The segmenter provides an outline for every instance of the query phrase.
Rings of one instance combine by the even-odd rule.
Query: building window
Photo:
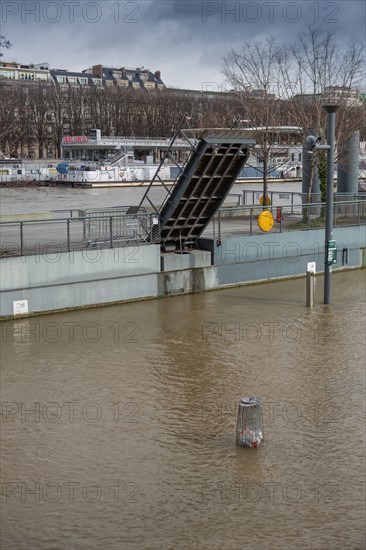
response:
[[[79,84],[82,85],[86,85],[87,81],[87,79],[85,78],[79,78]]]
[[[68,80],[69,84],[75,84],[76,82],[76,78],[74,77],[68,77]]]
[[[298,153],[298,161],[302,162],[301,161],[302,157],[302,154],[300,153]]]
[[[63,84],[64,82],[65,84],[65,77],[61,76],[57,76],[57,80],[58,82]]]
[[[11,79],[15,79],[15,75],[14,71],[0,71],[0,78]]]
[[[19,74],[21,80],[34,80],[34,73],[21,72],[20,75]]]

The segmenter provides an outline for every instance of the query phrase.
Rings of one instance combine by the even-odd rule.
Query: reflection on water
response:
[[[305,309],[305,280],[295,280],[47,316],[2,323],[1,393],[2,407],[2,549],[181,549],[293,548],[364,548],[365,489],[364,484],[365,450],[365,270],[333,275],[333,307],[322,306],[322,277],[316,280],[316,308]],[[243,395],[260,396],[264,404],[264,440],[258,450],[238,448],[235,443],[236,402]]]

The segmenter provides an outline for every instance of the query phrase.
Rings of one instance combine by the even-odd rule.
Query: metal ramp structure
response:
[[[111,166],[115,166],[113,165],[120,164],[123,160],[125,164],[128,163],[129,158],[133,158],[133,153],[129,152],[124,148],[122,146],[112,158],[108,159],[107,164]]]
[[[181,251],[187,246],[194,246],[214,215],[223,203],[232,186],[250,155],[250,147],[256,143],[254,137],[256,132],[237,128],[234,124],[234,128],[224,129],[207,129],[191,130],[192,151],[170,189],[160,180],[167,192],[164,202],[157,209],[149,197],[152,183],[158,177],[159,167],[140,204],[140,208],[147,199],[155,212],[159,214],[160,218],[161,245],[163,250],[174,248]]]

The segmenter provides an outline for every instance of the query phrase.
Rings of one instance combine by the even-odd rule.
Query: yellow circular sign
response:
[[[267,232],[271,230],[274,224],[274,220],[271,212],[267,210],[261,213],[258,218],[258,225],[261,230],[265,232]]]
[[[269,196],[267,194],[266,204],[268,207],[271,203],[271,201]],[[259,201],[260,205],[263,205],[264,201],[264,197],[262,194]]]

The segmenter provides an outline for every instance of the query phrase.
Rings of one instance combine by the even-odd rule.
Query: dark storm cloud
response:
[[[3,0],[1,4],[1,31],[13,44],[13,49],[4,53],[25,63],[44,61],[49,61],[51,66],[79,70],[97,63],[121,66],[142,66],[162,70],[163,79],[167,84],[182,87],[201,88],[202,83],[212,82],[219,86],[222,80],[220,69],[222,58],[231,48],[238,49],[244,41],[274,36],[281,42],[295,42],[307,24],[321,24],[327,29],[337,29],[337,40],[342,46],[353,36],[365,39],[365,4],[362,0],[320,1],[235,1],[145,0],[122,1],[118,0],[45,0],[35,1]]]

